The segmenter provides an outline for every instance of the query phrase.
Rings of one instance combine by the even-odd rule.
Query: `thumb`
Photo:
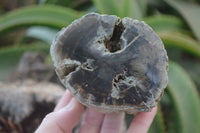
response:
[[[38,129],[37,129],[35,133],[42,133],[46,132],[51,133],[67,133],[72,132],[72,130],[78,123],[82,114],[83,110],[83,105],[82,105],[74,98],[72,98],[68,105],[61,109],[55,112],[53,112],[47,115],[43,120],[41,124]]]

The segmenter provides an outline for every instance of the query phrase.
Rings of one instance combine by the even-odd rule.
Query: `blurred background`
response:
[[[55,73],[49,53],[50,46],[53,39],[62,27],[66,27],[74,20],[90,12],[97,12],[103,14],[117,15],[121,18],[125,17],[129,17],[143,21],[150,25],[162,40],[169,56],[169,82],[164,94],[158,105],[158,112],[148,133],[199,133],[200,131],[200,38],[200,0],[0,0],[0,133],[25,133],[33,132],[47,113],[51,112],[59,99],[64,92],[64,88],[60,83]],[[128,127],[134,115],[126,115],[126,119],[127,127]]]

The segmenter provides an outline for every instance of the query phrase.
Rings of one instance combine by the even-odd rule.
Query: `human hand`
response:
[[[52,113],[48,114],[43,120],[41,124],[35,132],[36,133],[71,133],[73,129],[78,123],[79,122],[84,109],[83,105],[78,102],[75,98],[74,99],[68,90],[66,92],[57,105]],[[124,112],[120,113],[105,114],[101,113],[89,108],[87,108],[86,113],[80,127],[80,133],[118,133],[122,132],[123,125],[124,119]],[[136,115],[127,131],[127,133],[147,133],[157,111],[157,107],[154,107],[151,112],[141,112],[137,114]]]

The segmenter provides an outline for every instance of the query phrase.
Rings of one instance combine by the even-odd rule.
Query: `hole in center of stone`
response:
[[[113,53],[119,50],[123,49],[123,47],[124,47],[120,41],[120,38],[125,28],[123,25],[121,20],[119,20],[120,22],[116,24],[115,25],[113,32],[113,34],[111,38],[109,40],[105,40],[104,44],[106,48],[109,52]]]

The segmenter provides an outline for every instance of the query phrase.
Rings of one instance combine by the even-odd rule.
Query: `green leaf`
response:
[[[198,5],[191,4],[186,2],[180,1],[164,0],[173,7],[179,12],[189,25],[194,33],[198,40],[200,41],[200,27],[199,29],[200,25],[200,6]]]
[[[0,68],[0,81],[2,81],[6,80],[8,75],[12,73],[17,67],[18,63],[20,59],[20,58],[25,51],[41,51],[45,53],[49,53],[49,49],[50,47],[49,45],[45,45],[37,44],[38,45],[28,46],[20,45],[20,47],[9,47],[0,49],[0,65],[1,63]]]
[[[176,118],[176,114],[174,110],[173,100],[172,99],[169,94],[168,89],[169,88],[166,88],[164,93],[161,99],[160,103],[162,111],[162,114],[164,122],[165,127],[163,128],[165,129],[167,133],[176,133],[179,131],[178,127],[179,129],[179,125]]]
[[[165,129],[164,120],[163,121],[164,117],[163,119],[161,108],[159,103],[157,106],[158,108],[157,113],[154,119],[152,124],[151,125],[150,129],[149,129],[148,133],[166,133]]]
[[[71,9],[58,6],[48,5],[44,5],[46,6],[31,6],[23,8],[21,8],[17,10],[15,10],[5,15],[0,17],[0,34],[1,34],[5,31],[9,30],[10,29],[14,29],[18,27],[34,25],[42,25],[54,27],[59,28],[65,27],[70,24],[71,24],[71,22],[80,17],[84,14]]]
[[[49,44],[51,44],[53,40],[58,32],[58,30],[48,27],[42,26],[33,26],[29,28],[26,33],[26,37],[29,37],[44,41],[45,42]]]
[[[94,4],[97,8],[100,13],[113,15],[117,15],[117,16],[122,18],[125,17],[130,17],[136,19],[141,19],[146,14],[147,2],[146,0],[93,0]]]
[[[184,54],[184,58],[181,58],[174,60],[181,65],[188,73],[193,80],[197,87],[200,94],[200,79],[199,81],[200,77],[200,68],[199,70],[200,66],[200,60],[196,58],[191,58],[191,56],[188,56]],[[192,70],[191,68],[192,65]]]
[[[125,17],[130,17],[135,19],[139,19],[140,20],[145,16],[147,7],[147,0],[123,0],[122,6],[122,8],[120,4],[119,7],[119,9],[121,10],[120,12],[122,13],[118,16]]]
[[[200,46],[199,42],[198,42],[189,36],[179,33],[175,32],[160,32],[162,33],[158,33],[158,35],[162,40],[166,47],[175,47],[187,52],[188,52],[200,58]]]
[[[143,19],[143,21],[144,21],[149,25],[153,28],[152,29],[156,31],[157,32],[164,32],[162,31],[166,32],[171,31],[169,32],[174,31],[181,31],[186,28],[184,22],[182,20],[177,17],[169,15],[154,15],[156,16],[151,16]]]
[[[178,128],[180,133],[190,133],[188,132],[195,133],[199,133],[200,129],[200,105],[199,96],[196,88],[193,82],[186,72],[185,72],[183,68],[173,62],[170,62],[169,65],[169,71],[168,76],[169,74],[169,81],[168,86],[169,96],[170,94],[176,111],[176,118],[178,122],[180,127]]]
[[[97,7],[98,11],[99,12],[103,14],[116,15],[120,14],[119,13],[119,9],[118,4],[117,2],[119,1],[113,0],[92,0],[95,6]],[[121,3],[121,1],[118,2]]]

